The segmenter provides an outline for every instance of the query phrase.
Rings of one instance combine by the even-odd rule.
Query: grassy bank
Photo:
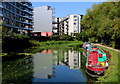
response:
[[[15,51],[13,52],[14,51],[10,52],[6,53],[8,52],[2,53],[2,57],[6,59],[6,58],[10,57],[9,58],[15,57],[16,58],[26,56],[30,56],[37,52],[41,52],[43,50],[47,49],[51,49],[51,50],[59,48],[60,49],[68,49],[70,45],[71,46],[81,45],[84,43],[81,41],[53,41],[39,42],[34,40],[30,40],[29,42],[31,45],[31,47],[25,48],[22,49],[22,52],[17,52]]]
[[[118,74],[120,75],[120,73],[118,73],[118,58],[120,57],[118,57],[119,53],[118,52],[104,47],[98,46],[101,48],[106,50],[110,52],[111,56],[111,58],[109,62],[109,67],[107,71],[106,69],[105,75],[102,77],[98,78],[98,81],[101,82],[118,82],[119,81],[118,78]]]
[[[62,48],[66,48],[66,46],[73,46],[78,45],[82,45],[84,43],[81,41],[48,41],[46,42],[40,42],[40,49],[46,49],[49,48],[47,49],[55,48],[59,48],[57,47]],[[62,45],[61,46],[61,44],[62,44]]]

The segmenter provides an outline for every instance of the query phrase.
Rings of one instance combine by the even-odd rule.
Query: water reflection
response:
[[[33,63],[33,58],[31,57],[26,57],[24,58],[19,59],[15,60],[14,60],[3,62],[2,71],[3,75],[2,73],[2,83],[6,83],[4,84],[9,83],[17,83],[21,84],[28,83],[32,83],[33,75],[33,68],[34,70]]]
[[[35,54],[32,56],[28,56],[20,58],[16,60],[16,59],[8,61],[3,62],[2,70],[3,72],[2,79],[2,83],[11,83],[28,84],[36,82],[81,82],[92,81],[90,77],[87,75],[86,74],[86,70],[85,66],[86,60],[85,56],[81,55],[83,54],[82,49],[77,47],[78,50],[77,50],[71,46],[69,49],[50,49],[44,50]],[[79,50],[81,51],[78,51]]]
[[[66,51],[55,51],[54,49],[53,54],[53,56],[59,61],[55,61],[55,64],[58,65],[65,65],[70,69],[80,69],[81,63],[81,56],[80,52],[78,52],[74,50],[73,51],[69,50],[65,52]]]
[[[40,53],[36,53],[34,56],[34,78],[33,82],[86,82],[86,80],[85,75],[84,77],[80,69],[81,65],[81,53],[73,49],[71,50],[64,51],[60,50],[44,50]],[[50,80],[47,80],[48,79]]]
[[[39,78],[45,79],[49,79],[52,75],[52,54],[42,53],[36,53],[34,56],[34,77]]]

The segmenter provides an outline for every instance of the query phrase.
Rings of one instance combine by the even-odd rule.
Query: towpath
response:
[[[114,50],[120,53],[120,50],[116,49],[106,46],[99,44],[94,44],[96,45],[103,46],[101,47],[106,47],[106,48]]]

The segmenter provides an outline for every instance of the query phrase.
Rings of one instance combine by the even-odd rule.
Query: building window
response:
[[[13,2],[13,5],[15,5],[15,2]]]
[[[76,16],[75,14],[74,18],[78,17]]]
[[[74,65],[77,65],[77,63],[74,63]]]
[[[75,22],[74,25],[77,25]]]
[[[77,32],[77,30],[74,30],[74,32]]]
[[[6,24],[9,24],[9,19],[6,19]]]
[[[9,13],[10,12],[6,11],[6,16],[9,17]]]
[[[20,7],[20,5],[17,1],[16,5],[17,3],[17,7]]]
[[[20,10],[17,9],[17,13],[20,14]]]
[[[12,14],[13,19],[15,19],[15,14]]]
[[[77,26],[74,26],[74,28],[77,28]]]
[[[77,19],[74,19],[74,21],[77,21]]]
[[[12,11],[15,12],[15,8],[13,7],[12,6]]]

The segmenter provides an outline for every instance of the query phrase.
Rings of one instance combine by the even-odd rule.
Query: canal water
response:
[[[95,79],[86,74],[86,70],[85,65],[86,59],[84,55],[83,56],[83,51],[81,47],[78,45],[77,47],[71,46],[70,47],[66,49],[62,48],[55,48],[43,50],[41,52],[37,52],[32,56],[28,56],[17,59],[6,61],[5,60],[2,64],[3,68],[2,69],[3,73],[2,80],[3,83],[10,83],[10,82],[14,83],[18,82],[16,83],[22,84],[27,83],[25,84],[33,83],[33,84],[37,82],[88,82],[93,83]]]

